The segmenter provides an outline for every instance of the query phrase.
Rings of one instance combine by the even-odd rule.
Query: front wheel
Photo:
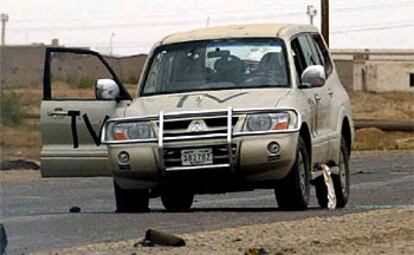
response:
[[[309,202],[310,190],[310,168],[308,155],[305,144],[302,138],[299,137],[297,150],[296,157],[294,164],[287,177],[286,177],[281,181],[278,184],[275,190],[276,199],[280,209],[285,210],[303,210],[307,208]]]
[[[122,189],[114,180],[114,186],[116,205],[116,213],[122,213],[127,212],[125,213],[138,212],[145,212],[149,210],[149,197],[148,190],[132,189]]]
[[[168,188],[162,193],[161,198],[162,203],[165,208],[170,211],[185,211],[191,208],[194,199],[194,195],[192,192],[180,189],[181,188],[175,188],[169,187],[171,188]]]
[[[347,203],[349,198],[350,188],[350,178],[349,157],[349,153],[346,144],[345,140],[342,136],[341,143],[341,148],[340,152],[338,165],[339,169],[339,175],[332,175],[332,179],[335,191],[337,202],[337,208],[341,208],[345,207]],[[323,177],[322,177],[317,180],[315,184],[317,199],[319,204],[322,208],[326,208],[328,203],[328,193],[326,185],[325,185]]]

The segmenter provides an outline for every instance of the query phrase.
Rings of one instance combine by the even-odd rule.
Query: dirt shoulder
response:
[[[0,183],[11,182],[26,182],[37,181],[41,179],[40,172],[40,170],[10,170],[8,171],[0,171]]]
[[[263,248],[269,254],[377,254],[381,253],[392,254],[414,254],[414,209],[391,209],[357,213],[336,217],[317,217],[304,220],[288,222],[280,222],[269,224],[254,225],[181,235],[187,242],[187,246],[178,248],[154,247],[144,247],[135,245],[140,239],[126,241],[95,244],[65,249],[56,249],[37,254],[170,254],[195,254],[199,255],[206,254],[258,254],[258,249]]]

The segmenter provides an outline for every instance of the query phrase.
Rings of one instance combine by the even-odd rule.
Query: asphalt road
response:
[[[352,184],[351,189],[351,199],[346,209],[331,211],[318,208],[316,201],[313,197],[310,210],[302,212],[288,212],[278,211],[272,190],[259,190],[252,192],[244,192],[219,195],[207,195],[197,196],[193,211],[184,213],[169,213],[163,210],[159,198],[151,201],[151,212],[142,214],[115,214],[112,180],[108,178],[96,178],[44,179],[27,182],[3,182],[0,187],[0,222],[4,223],[9,241],[8,254],[19,254],[45,250],[53,248],[70,247],[82,244],[138,238],[143,237],[145,230],[151,228],[178,233],[270,222],[302,219],[307,217],[340,215],[357,211],[385,208],[404,208],[414,206],[414,152],[391,152],[387,153],[366,153],[354,155],[351,161]],[[83,212],[75,214],[67,212],[71,206],[79,206]]]

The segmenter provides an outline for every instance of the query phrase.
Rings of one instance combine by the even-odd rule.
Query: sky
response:
[[[231,24],[268,23],[310,23],[309,17],[306,13],[307,5],[313,5],[318,11],[314,24],[320,28],[320,0],[172,0],[9,0],[0,0],[0,12],[9,14],[9,20],[6,27],[6,44],[50,43],[53,38],[58,38],[62,45],[77,47],[88,47],[103,53],[110,53],[112,39],[112,54],[120,56],[147,53],[154,43],[169,34],[210,26],[217,26]],[[414,45],[414,0],[330,0],[331,48],[398,48],[411,49]]]

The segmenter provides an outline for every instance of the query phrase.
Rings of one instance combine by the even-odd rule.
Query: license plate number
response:
[[[181,150],[181,157],[182,165],[185,166],[204,165],[213,164],[213,153],[211,148],[207,148],[203,149],[195,149]]]

